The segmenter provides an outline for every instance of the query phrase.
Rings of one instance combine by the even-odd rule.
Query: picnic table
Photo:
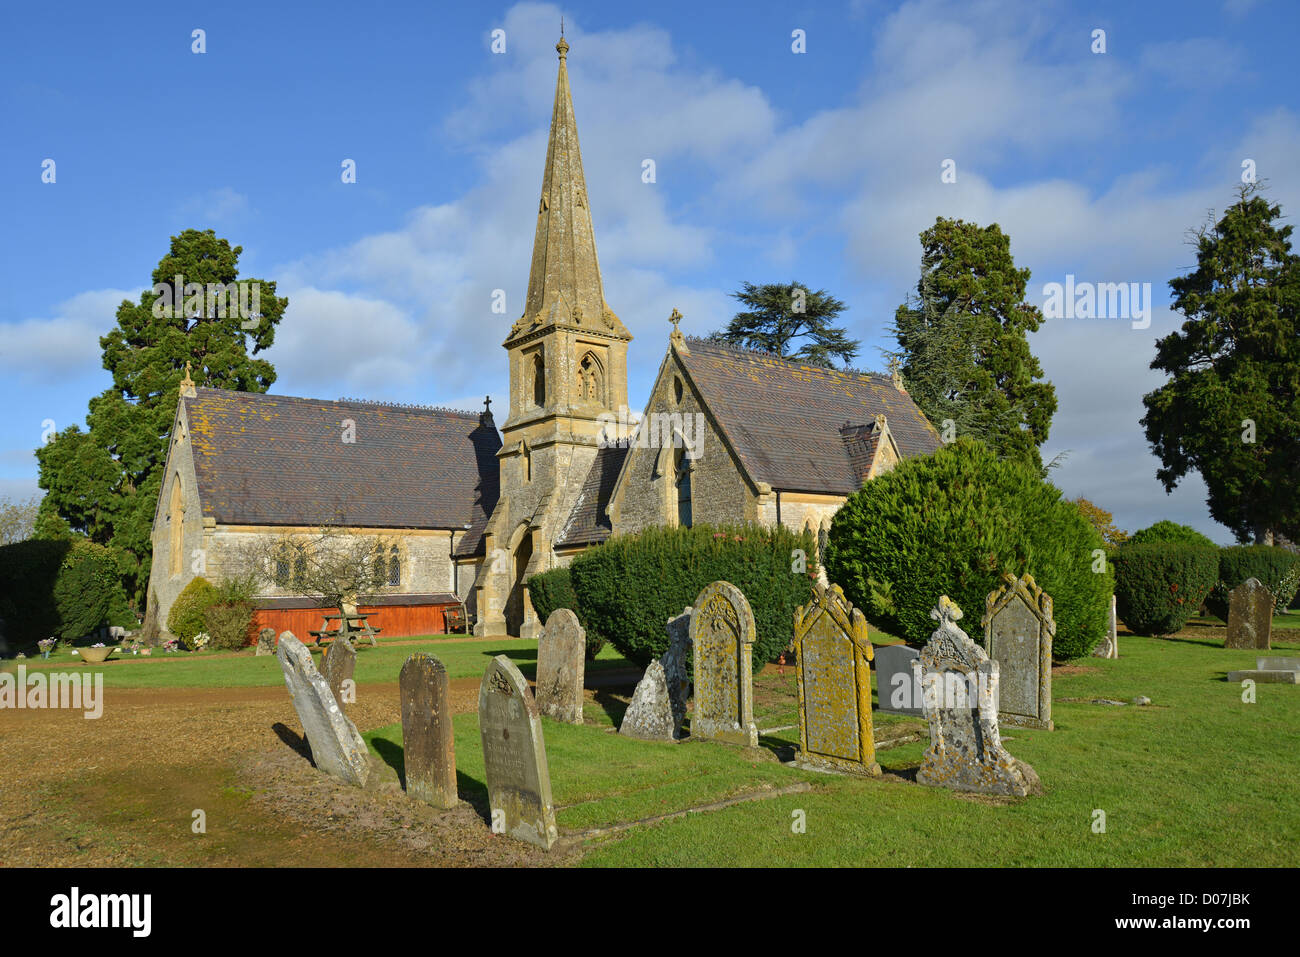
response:
[[[355,636],[368,637],[372,646],[377,646],[376,635],[382,632],[382,628],[373,627],[368,623],[369,614],[349,613],[324,616],[324,624],[322,630],[312,630],[308,632],[316,639],[318,644],[323,644],[326,639],[332,640],[341,636],[351,639]],[[341,623],[336,627],[332,627],[330,623],[337,621]]]

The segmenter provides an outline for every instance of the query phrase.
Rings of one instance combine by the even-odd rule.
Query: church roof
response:
[[[203,515],[223,524],[290,525],[343,525],[374,528],[472,528],[456,542],[457,555],[470,555],[480,548],[482,531],[499,494],[498,450],[502,442],[490,419],[483,425],[479,413],[344,400],[334,401],[201,388],[182,400],[186,410]],[[352,420],[354,441],[345,443],[344,420]]]
[[[575,502],[567,522],[557,539],[557,547],[563,548],[589,545],[602,542],[609,537],[611,530],[610,521],[605,512],[628,450],[627,446],[611,445],[600,448]]]
[[[676,353],[753,482],[768,482],[774,489],[848,495],[861,488],[863,456],[874,455],[874,443],[865,448],[870,429],[854,430],[854,436],[842,434],[842,426],[874,426],[875,416],[883,414],[902,457],[930,454],[942,445],[938,434],[908,394],[895,386],[890,376],[822,368],[771,355],[690,338],[686,349]]]

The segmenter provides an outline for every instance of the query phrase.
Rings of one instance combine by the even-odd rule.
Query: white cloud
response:
[[[247,196],[227,186],[197,194],[183,201],[178,208],[178,213],[185,217],[196,218],[205,222],[226,223],[241,217],[249,212],[251,207]]]
[[[18,378],[30,382],[57,382],[72,376],[92,373],[99,369],[102,357],[99,339],[114,326],[116,311],[124,298],[136,303],[142,290],[105,289],[83,292],[55,306],[50,318],[32,318],[0,325],[0,362]]]

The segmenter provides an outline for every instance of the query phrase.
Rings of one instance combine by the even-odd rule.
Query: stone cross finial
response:
[[[187,397],[196,397],[196,385],[191,376],[191,362],[187,360],[185,367],[185,376],[180,382],[179,387],[180,395]]]
[[[900,391],[904,391],[904,385],[901,373],[901,366],[897,357],[890,359],[889,370],[894,387]]]
[[[937,608],[931,609],[930,616],[940,622],[941,629],[948,625],[953,625],[963,617],[963,611],[946,595],[941,595]]]
[[[485,405],[484,409],[485,413],[490,414],[490,406],[491,402],[490,395],[486,395],[485,398]]]
[[[670,334],[670,341],[681,349],[685,349],[685,338],[679,328],[680,321],[684,318],[675,306],[668,320],[673,324],[673,330]]]

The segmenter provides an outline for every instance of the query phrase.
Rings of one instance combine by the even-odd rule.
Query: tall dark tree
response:
[[[1042,367],[1029,348],[1027,333],[1038,330],[1044,317],[1038,307],[1024,301],[1030,270],[1016,269],[1007,237],[996,224],[985,227],[959,220],[940,218],[920,236],[922,248],[921,276],[914,296],[896,310],[894,331],[900,349],[890,354],[899,362],[908,393],[936,426],[951,419],[954,435],[979,439],[995,450],[1000,457],[1022,459],[1042,467],[1039,447],[1047,438],[1057,402],[1053,385],[1042,380]]]
[[[730,294],[748,309],[733,316],[726,329],[713,333],[711,339],[792,358],[814,366],[833,367],[832,359],[839,359],[846,365],[856,356],[860,340],[849,339],[845,329],[831,325],[846,305],[823,290],[811,291],[802,283],[756,285],[745,281],[740,290]],[[791,352],[797,340],[802,340],[797,349]]]
[[[276,297],[276,283],[249,278],[245,303],[251,308],[256,294],[257,312],[245,316],[226,299],[208,294],[210,284],[225,286],[238,281],[238,258],[243,249],[215,236],[214,231],[188,230],[171,239],[170,250],[153,272],[153,284],[201,284],[203,295],[160,297],[152,287],[141,294],[138,304],[125,299],[116,311],[117,326],[100,339],[104,366],[112,375],[112,387],[90,400],[85,432],[75,425],[65,429],[36,451],[40,469],[39,486],[45,490],[38,528],[61,527],[59,520],[98,543],[115,546],[129,592],[138,605],[147,584],[151,557],[150,533],[181,382],[188,362],[196,385],[265,393],[276,377],[271,363],[250,357],[270,347],[288,300]]]
[[[1162,464],[1156,475],[1170,492],[1191,469],[1199,471],[1207,486],[1209,513],[1242,540],[1271,545],[1278,533],[1294,538],[1300,531],[1300,325],[1300,258],[1291,251],[1291,225],[1281,226],[1281,208],[1261,197],[1259,183],[1240,186],[1238,199],[1216,223],[1213,217],[1196,232],[1197,268],[1170,281],[1174,309],[1186,317],[1180,329],[1159,340],[1151,367],[1168,373],[1171,380],[1144,398],[1146,436]]]

